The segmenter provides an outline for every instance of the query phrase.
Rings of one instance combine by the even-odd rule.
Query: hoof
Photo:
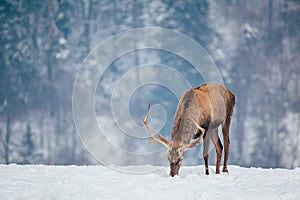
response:
[[[223,172],[228,173],[228,169],[224,167],[222,171]]]
[[[205,172],[206,175],[209,175],[209,169],[206,169]]]

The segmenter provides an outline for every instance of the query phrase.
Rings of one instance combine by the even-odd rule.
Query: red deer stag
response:
[[[203,154],[205,163],[205,172],[207,176],[209,173],[208,162],[208,158],[210,139],[211,139],[215,147],[217,156],[216,169],[216,174],[220,174],[220,165],[222,154],[223,146],[218,135],[218,129],[219,125],[222,125],[222,130],[225,149],[223,172],[228,172],[227,163],[228,165],[229,146],[230,148],[229,129],[235,102],[235,97],[231,92],[222,85],[216,84],[204,84],[204,85],[188,90],[184,93],[180,100],[176,111],[171,142],[158,133],[159,138],[157,138],[149,127],[147,121],[150,110],[150,103],[148,106],[148,111],[143,121],[143,123],[151,135],[152,139],[149,143],[156,142],[160,143],[167,148],[168,159],[170,163],[170,176],[177,176],[186,150],[199,144],[203,136],[204,140]]]

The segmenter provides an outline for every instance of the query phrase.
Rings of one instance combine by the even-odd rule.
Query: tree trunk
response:
[[[11,119],[9,115],[8,114],[6,121],[6,130],[5,141],[4,145],[5,153],[5,163],[8,164],[9,164],[9,146],[10,142],[11,130],[10,131],[11,127],[10,128],[11,124]]]

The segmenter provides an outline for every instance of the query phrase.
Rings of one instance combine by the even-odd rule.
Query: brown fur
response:
[[[222,85],[216,84],[204,84],[204,85],[191,89],[185,92],[180,100],[176,111],[172,135],[172,139],[170,143],[173,148],[177,149],[181,146],[190,143],[194,139],[200,136],[198,128],[193,123],[193,119],[201,127],[205,129],[204,142],[204,148],[203,152],[205,163],[206,174],[209,174],[208,165],[208,152],[210,140],[211,139],[216,149],[217,156],[216,173],[220,173],[220,162],[221,160],[223,147],[218,135],[218,126],[222,125],[222,130],[223,134],[225,151],[223,172],[228,172],[227,166],[230,142],[229,137],[229,130],[231,118],[233,112],[235,101],[234,95]],[[178,174],[179,167],[177,165],[176,172],[172,172],[172,168],[170,174]],[[169,157],[170,165],[174,164],[170,160],[177,160],[173,157]],[[180,159],[182,160],[184,151]]]

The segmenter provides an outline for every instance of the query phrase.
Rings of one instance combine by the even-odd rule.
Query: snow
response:
[[[1,176],[0,185],[0,193],[1,199],[108,199],[120,199],[124,200],[129,199],[199,199],[299,199],[300,195],[300,167],[293,170],[279,169],[244,168],[236,166],[229,166],[230,174],[213,174],[214,170],[214,166],[210,166],[211,175],[204,175],[204,166],[183,166],[180,171],[180,176],[168,177],[169,167],[145,166],[119,167],[123,172],[103,166],[59,166],[27,165],[23,166],[15,165],[0,165],[0,172]],[[143,168],[142,172],[147,168],[157,170],[153,172],[141,174],[126,173],[126,171],[142,171],[138,168]]]
[[[65,45],[67,44],[67,40],[66,39],[61,37],[61,39],[60,37],[58,42],[60,43],[58,44]]]

